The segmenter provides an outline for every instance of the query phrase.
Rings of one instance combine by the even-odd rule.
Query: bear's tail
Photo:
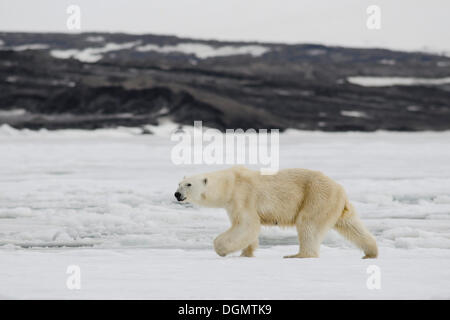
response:
[[[343,212],[341,216],[336,223],[334,227],[339,233],[347,239],[355,244],[364,251],[365,255],[362,259],[371,258],[376,258],[378,255],[378,250],[375,238],[366,228],[362,223],[362,222],[357,215],[352,204],[347,200]]]

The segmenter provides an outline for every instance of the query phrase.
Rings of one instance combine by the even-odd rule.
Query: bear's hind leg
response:
[[[285,258],[315,258],[319,257],[320,239],[318,239],[317,228],[318,227],[299,222],[301,223],[297,223],[297,228],[300,245],[299,253],[292,255],[283,256]]]
[[[350,211],[346,213],[339,219],[334,227],[340,234],[352,242],[364,251],[365,255],[362,259],[372,258],[376,258],[378,255],[378,250],[376,240],[374,237],[363,224],[359,218],[354,211],[353,206],[348,205],[349,210]]]
[[[257,238],[256,240],[247,247],[246,248],[242,250],[241,257],[254,257],[254,254],[253,254],[257,247],[258,247],[259,241]]]
[[[328,224],[324,225],[322,221],[314,219],[315,220],[303,219],[299,218],[296,223],[297,230],[300,247],[299,253],[291,255],[284,256],[284,258],[319,258],[320,245],[324,238],[326,234],[332,227]]]

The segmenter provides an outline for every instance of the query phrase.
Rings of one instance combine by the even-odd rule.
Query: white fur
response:
[[[298,253],[287,257],[305,258],[319,256],[319,247],[327,231],[334,228],[342,235],[355,244],[365,252],[364,258],[377,258],[378,251],[375,239],[363,225],[348,199],[342,186],[320,172],[303,169],[290,169],[282,170],[274,175],[262,175],[257,171],[253,171],[241,166],[228,169],[202,174],[184,178],[177,191],[181,194],[180,200],[208,207],[225,208],[231,221],[231,227],[214,240],[214,248],[221,257],[242,249],[242,256],[252,256],[258,245],[258,237],[261,225],[296,226],[300,244],[300,249]]]

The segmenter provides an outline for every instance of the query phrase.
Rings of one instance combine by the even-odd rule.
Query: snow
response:
[[[347,79],[350,83],[362,86],[371,87],[377,87],[399,85],[409,86],[420,85],[442,85],[450,83],[450,77],[440,78],[423,78],[401,77],[382,77],[360,76],[356,76],[352,77],[348,77]]]
[[[300,167],[321,170],[343,185],[364,222],[376,237],[380,248],[380,259],[362,261],[362,253],[333,231],[328,234],[322,246],[320,259],[285,260],[282,255],[295,253],[298,248],[295,228],[264,227],[260,237],[261,248],[256,250],[256,258],[218,257],[212,249],[212,242],[215,236],[227,229],[229,223],[223,210],[178,204],[173,197],[178,182],[185,175],[222,168],[222,166],[175,166],[170,161],[171,142],[168,134],[177,127],[167,121],[155,135],[143,135],[140,128],[46,131],[17,130],[5,125],[0,127],[0,290],[1,298],[81,298],[230,299],[301,299],[322,298],[363,299],[450,298],[450,132],[395,133],[391,132],[359,133],[354,132],[342,133],[307,132],[290,130],[280,136],[280,167]],[[68,265],[78,265],[81,269],[82,290],[69,290],[66,286]],[[381,271],[381,290],[369,290],[366,286],[368,265],[378,265]]]
[[[396,61],[392,59],[382,59],[378,62],[381,64],[388,65],[395,65],[396,63]]]
[[[44,50],[49,48],[50,47],[46,44],[38,44],[40,43],[32,44],[27,44],[14,46],[10,47],[8,46],[4,46],[5,42],[0,39],[0,50],[11,50],[16,51],[35,50]]]
[[[308,54],[312,56],[316,56],[323,55],[327,53],[327,51],[323,49],[310,49],[312,50],[308,50]]]
[[[411,105],[407,107],[407,110],[411,112],[416,112],[422,110],[422,107],[415,105]]]
[[[12,50],[17,51],[34,50],[44,50],[49,48],[49,46],[45,44],[27,44],[23,45],[20,45],[12,47]]]
[[[0,110],[0,117],[4,118],[8,117],[12,117],[23,116],[26,112],[26,110],[22,109],[12,109],[8,110]]]
[[[11,249],[2,251],[1,297],[27,299],[37,298],[46,299],[96,299],[100,298],[119,299],[315,299],[397,299],[401,298],[446,299],[450,298],[449,291],[448,264],[440,264],[435,262],[450,259],[448,250],[431,249],[414,251],[385,248],[381,251],[382,257],[375,261],[381,272],[381,289],[368,290],[366,284],[368,276],[367,268],[375,262],[361,259],[359,253],[352,249],[323,248],[321,259],[282,259],[281,255],[295,252],[295,246],[284,246],[277,248],[266,248],[259,250],[257,258],[242,258],[236,257],[218,258],[212,250],[169,250],[147,249],[121,250],[69,249],[15,251]],[[66,288],[67,266],[76,264],[81,268],[81,290],[70,290]]]
[[[353,117],[362,118],[367,117],[367,114],[365,112],[350,110],[343,110],[339,113],[343,116],[349,117]]]
[[[137,51],[141,52],[154,51],[162,53],[169,53],[176,52],[186,54],[192,54],[197,56],[198,58],[203,59],[220,56],[243,55],[251,55],[255,57],[260,56],[271,50],[267,47],[257,45],[229,46],[214,47],[209,45],[198,43],[180,43],[176,45],[159,46],[154,44],[147,44],[136,48]]]
[[[50,51],[51,56],[61,59],[73,58],[83,62],[87,62],[91,63],[99,61],[103,56],[104,53],[121,50],[134,48],[140,52],[154,51],[164,53],[178,52],[185,54],[192,54],[202,59],[219,56],[237,55],[248,54],[256,57],[262,55],[270,50],[269,48],[257,45],[231,46],[212,47],[208,45],[196,43],[182,43],[172,46],[160,46],[153,44],[140,45],[140,41],[134,41],[136,42],[119,43],[106,43],[103,47],[87,48],[81,50],[77,49],[53,50]],[[88,37],[86,40],[92,42],[100,42],[104,40],[97,38]]]
[[[100,36],[90,36],[86,38],[86,41],[91,42],[103,42],[105,41],[104,37]]]
[[[50,51],[51,56],[60,59],[64,59],[73,58],[83,62],[93,63],[99,61],[103,56],[102,54],[104,53],[132,48],[140,43],[138,40],[134,42],[130,42],[118,44],[119,43],[108,43],[101,47],[90,48],[86,48],[82,50],[77,49],[55,50]]]
[[[437,64],[438,67],[450,67],[450,61],[438,61]],[[450,54],[448,55],[449,57],[450,55]]]

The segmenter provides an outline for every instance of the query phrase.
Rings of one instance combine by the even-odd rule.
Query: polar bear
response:
[[[320,172],[304,169],[284,169],[273,175],[261,175],[259,171],[250,170],[242,166],[237,166],[228,169],[191,176],[183,179],[174,195],[179,202],[189,202],[202,206],[226,209],[232,226],[214,240],[214,248],[218,255],[223,256],[237,251],[242,250],[241,256],[252,257],[254,252],[258,245],[258,238],[261,225],[296,226],[300,245],[299,253],[293,255],[285,256],[285,258],[306,258],[319,257],[320,244],[328,231],[333,228],[365,252],[364,258],[376,258],[378,253],[376,241],[359,219],[342,186]]]

